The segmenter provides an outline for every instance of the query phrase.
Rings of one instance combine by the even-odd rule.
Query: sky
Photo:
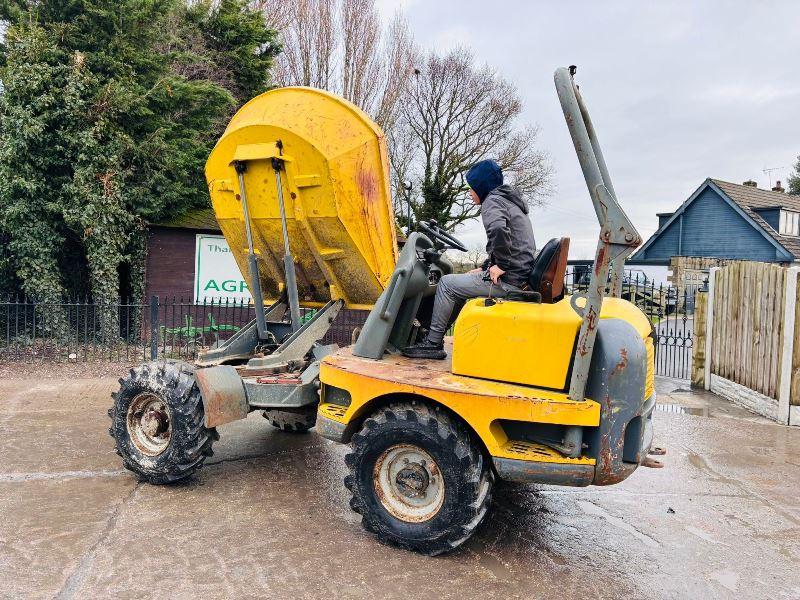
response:
[[[576,79],[587,104],[620,202],[645,240],[657,229],[656,213],[674,211],[708,177],[739,183],[752,178],[764,189],[779,179],[785,183],[800,152],[800,1],[568,1],[378,0],[379,11],[388,20],[397,9],[404,11],[419,46],[441,52],[460,45],[471,47],[479,63],[488,63],[517,87],[525,107],[520,123],[539,124],[541,148],[549,152],[554,169],[554,193],[546,205],[531,212],[539,247],[552,237],[571,237],[571,259],[593,258],[599,228],[555,92],[552,75],[557,66],[578,65]],[[456,232],[471,247],[486,240],[479,220]]]

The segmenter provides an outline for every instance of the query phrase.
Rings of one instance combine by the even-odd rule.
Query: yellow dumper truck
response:
[[[654,352],[652,324],[638,308],[619,297],[625,258],[642,242],[617,200],[596,136],[570,67],[556,70],[555,85],[601,229],[587,294],[565,296],[563,283],[569,238],[553,239],[538,253],[526,290],[500,299],[469,300],[456,320],[445,362],[403,358],[400,351],[426,332],[437,282],[453,269],[444,252],[465,249],[461,242],[432,222],[416,223],[399,253],[389,187],[388,160],[383,133],[362,111],[332,94],[309,88],[279,88],[253,99],[236,114],[207,161],[206,174],[216,217],[255,298],[256,319],[218,347],[205,350],[195,364],[159,361],[133,369],[114,396],[111,433],[126,467],[152,484],[181,480],[197,470],[210,453],[219,426],[261,409],[277,428],[302,432],[316,425],[318,435],[350,445],[345,482],[364,527],[384,540],[428,554],[444,553],[467,540],[486,515],[495,479],[572,486],[609,485],[623,480],[648,459],[652,438]],[[325,346],[320,342],[343,307],[370,309],[366,322],[350,347]],[[312,319],[302,323],[300,309],[317,308]]]

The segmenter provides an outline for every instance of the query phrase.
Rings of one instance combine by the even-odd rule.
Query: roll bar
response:
[[[574,78],[576,66],[556,69],[554,76],[555,85],[567,124],[600,226],[600,233],[588,291],[585,296],[574,294],[570,303],[583,320],[580,328],[569,391],[569,397],[574,400],[583,400],[588,377],[602,304],[611,271],[609,291],[613,296],[620,297],[625,259],[641,244],[641,237],[618,202],[598,140],[586,107]],[[585,298],[585,303],[581,308],[576,301],[580,298]]]

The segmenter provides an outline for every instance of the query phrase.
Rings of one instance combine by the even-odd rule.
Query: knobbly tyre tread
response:
[[[316,425],[317,405],[312,405],[296,412],[287,410],[269,409],[263,411],[263,415],[270,423],[274,427],[284,432],[295,433],[306,433]]]
[[[392,404],[379,410],[365,420],[360,431],[353,435],[345,462],[349,472],[343,483],[351,493],[350,505],[352,510],[362,516],[362,527],[383,541],[433,556],[453,550],[470,538],[486,516],[491,501],[494,478],[492,470],[472,440],[466,427],[441,410],[421,403],[404,402]],[[440,472],[449,474],[445,479],[445,501],[438,514],[426,523],[406,523],[395,518],[385,509],[375,495],[372,479],[372,472],[375,461],[384,449],[396,443],[416,442],[433,455],[440,467]]]
[[[201,395],[194,378],[194,366],[181,362],[163,360],[144,364],[130,370],[127,378],[119,378],[120,390],[111,394],[114,403],[108,412],[111,422],[109,433],[115,441],[117,455],[122,457],[124,467],[134,473],[140,479],[156,485],[172,483],[185,479],[201,468],[207,457],[213,455],[212,444],[220,438],[215,428],[205,428]],[[128,405],[141,392],[152,392],[164,399],[171,412],[172,432],[170,442],[165,451],[155,457],[143,455],[130,440],[126,424]]]

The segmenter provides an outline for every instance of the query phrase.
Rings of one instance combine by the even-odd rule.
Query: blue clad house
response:
[[[800,197],[784,193],[779,181],[773,191],[756,188],[756,182],[748,181],[741,185],[708,178],[674,213],[658,213],[659,228],[631,258],[631,263],[658,265],[669,265],[673,257],[698,257],[727,260],[749,260],[766,262],[791,263],[800,259]]]

